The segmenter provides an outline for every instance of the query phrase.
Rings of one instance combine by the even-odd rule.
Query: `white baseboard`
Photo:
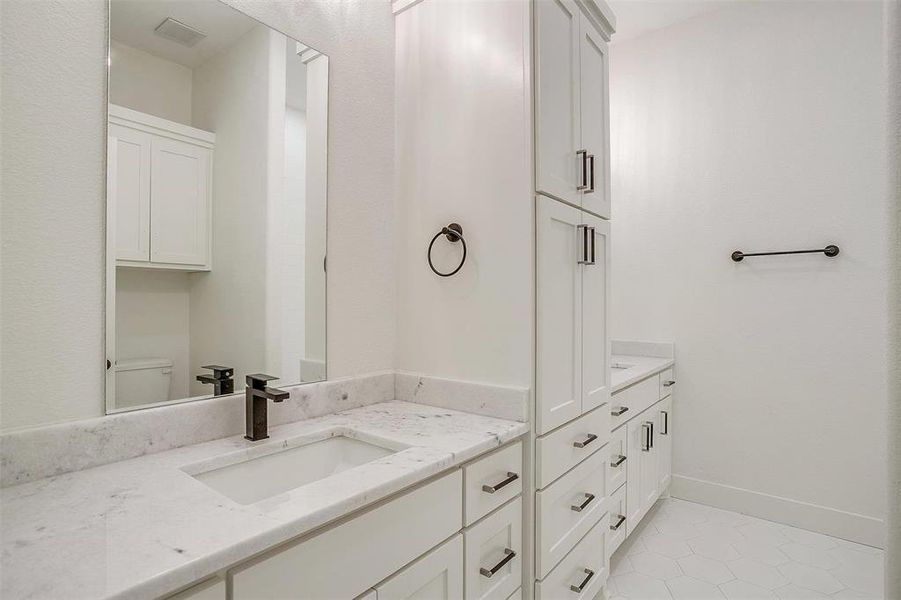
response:
[[[672,497],[721,508],[871,546],[884,548],[884,522],[877,518],[754,491],[674,474],[669,490]]]

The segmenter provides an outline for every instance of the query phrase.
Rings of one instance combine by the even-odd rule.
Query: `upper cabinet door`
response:
[[[540,435],[580,415],[582,411],[581,357],[582,335],[582,276],[579,261],[585,249],[581,234],[582,214],[580,210],[539,195],[537,202],[537,429]]]
[[[211,153],[209,149],[168,138],[156,137],[152,143],[151,212],[151,260],[155,262],[202,266],[208,264],[210,249],[209,227],[210,217]]]
[[[610,243],[609,236],[610,226],[606,221],[585,213],[582,221],[588,228],[591,244],[589,251],[590,259],[583,265],[582,276],[582,412],[586,412],[610,401],[610,358],[608,328],[609,301],[610,295],[608,276],[610,271],[609,254]]]
[[[588,155],[588,188],[582,193],[582,208],[605,218],[610,218],[609,108],[608,73],[608,49],[606,43],[585,15],[580,13],[581,19],[580,54],[581,142]]]
[[[149,229],[150,225],[151,150],[151,136],[146,133],[111,123],[109,128],[108,151],[108,196],[110,224],[110,233],[115,235],[114,246],[116,260],[150,261]]]
[[[581,13],[574,0],[543,0],[535,3],[536,85],[535,90],[537,191],[577,205],[581,202],[579,189],[585,182],[585,153],[580,152],[580,99],[579,34]]]

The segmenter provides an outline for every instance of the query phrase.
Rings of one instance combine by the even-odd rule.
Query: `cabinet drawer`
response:
[[[475,525],[466,529],[464,536],[464,579],[466,600],[498,599],[505,600],[521,585],[522,573],[522,499],[519,497]]]
[[[670,395],[675,384],[674,370],[670,368],[659,374],[659,399],[662,399]]]
[[[464,506],[465,524],[470,525],[522,492],[522,443],[516,442],[468,465],[464,469]]]
[[[376,586],[374,600],[455,600],[463,597],[463,542],[462,535],[458,534],[453,538],[406,567],[386,581]]]
[[[610,408],[611,412],[611,427],[615,428],[634,417],[659,400],[659,388],[658,377],[652,376],[618,392],[612,396]]]
[[[608,444],[609,450],[609,461],[607,466],[606,479],[606,490],[616,490],[626,482],[627,476],[627,468],[628,457],[626,435],[626,427],[624,426],[617,429],[611,433],[610,440]]]
[[[607,405],[603,405],[568,424],[538,439],[536,443],[537,487],[544,488],[573,467],[593,454],[608,442],[610,427],[610,413]]]
[[[390,501],[318,535],[262,558],[248,566],[232,572],[232,600],[303,598],[353,598],[365,592],[375,582],[382,580],[454,534],[462,527],[462,472],[457,470],[452,473]],[[344,569],[349,564],[354,568]]]
[[[536,583],[536,600],[592,600],[605,585],[608,574],[605,555],[605,531],[608,527],[605,520],[595,526],[546,578]]]
[[[603,448],[542,491],[536,492],[536,553],[538,578],[544,578],[551,570],[601,518],[606,510],[605,492],[606,470],[608,460],[607,449]]]
[[[606,546],[606,555],[608,559],[619,546],[626,539],[627,528],[626,517],[627,513],[626,498],[626,487],[624,484],[609,496],[607,505],[608,509],[609,529],[607,533]]]

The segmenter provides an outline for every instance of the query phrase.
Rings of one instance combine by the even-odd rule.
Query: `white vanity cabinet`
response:
[[[598,4],[573,0],[541,0],[534,3],[535,61],[535,150],[537,191],[575,205],[605,218],[610,218],[608,51],[606,42],[597,24],[604,23],[604,18],[589,18],[592,9],[600,10]]]
[[[384,502],[311,537],[288,543],[229,571],[231,600],[330,598],[427,599],[465,600],[506,599],[520,588],[522,581],[522,511],[521,488],[512,483],[522,481],[522,442],[515,442]],[[502,502],[486,504],[472,499],[471,489],[477,488],[485,497],[500,498]],[[464,503],[471,506],[472,523],[464,528]]]
[[[212,189],[212,163],[215,135],[211,133],[112,104],[109,108],[108,198],[111,246],[115,253],[117,266],[146,267],[197,271],[210,270]]]
[[[607,329],[609,288],[607,280],[609,272],[609,224],[593,215],[540,195],[537,199],[537,402],[536,431],[543,434],[607,402],[610,396],[609,375],[610,356]]]

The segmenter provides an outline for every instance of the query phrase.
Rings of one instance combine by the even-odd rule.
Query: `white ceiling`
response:
[[[609,4],[616,16],[617,21],[616,32],[613,38],[614,43],[637,37],[651,31],[663,28],[721,8],[732,2],[729,0],[610,0]]]
[[[124,44],[141,49],[159,57],[193,68],[232,44],[256,25],[257,21],[217,0],[111,0],[111,37]],[[190,48],[154,34],[155,28],[168,17],[173,18],[206,34],[206,38]]]

